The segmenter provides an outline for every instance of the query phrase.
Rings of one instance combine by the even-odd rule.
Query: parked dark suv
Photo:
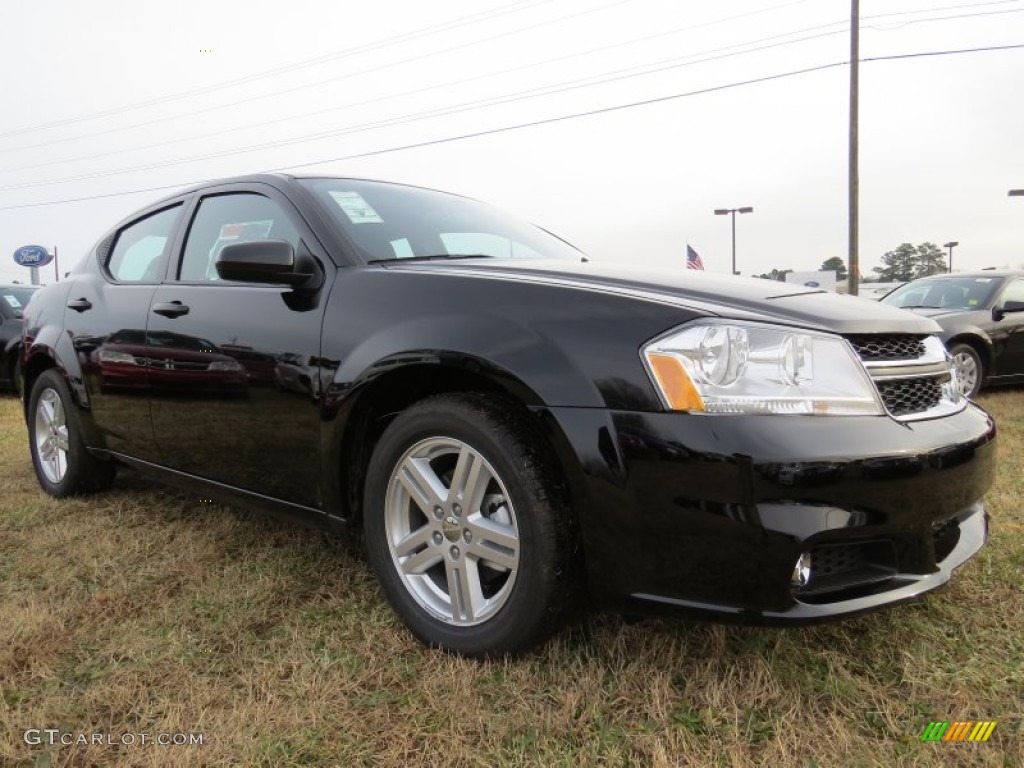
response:
[[[523,650],[551,633],[583,598],[622,611],[685,611],[700,616],[764,622],[804,622],[838,617],[917,597],[942,583],[984,543],[988,522],[982,498],[994,477],[995,427],[987,414],[961,397],[935,322],[892,307],[790,285],[689,271],[660,272],[594,264],[560,239],[472,200],[419,188],[353,179],[258,176],[210,184],[163,200],[122,221],[104,237],[69,280],[40,290],[26,317],[24,374],[31,455],[41,486],[56,497],[106,488],[120,463],[195,490],[363,538],[373,569],[396,612],[423,642],[472,656]],[[195,388],[159,366],[169,333],[193,364],[235,376],[232,359],[247,370],[247,397],[237,398],[221,387]],[[91,364],[118,334],[144,342],[116,351],[134,386],[105,388],[103,366]]]

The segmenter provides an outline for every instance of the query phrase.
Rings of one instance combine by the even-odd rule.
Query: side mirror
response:
[[[1024,301],[1008,300],[1002,304],[993,308],[993,320],[997,321],[1002,320],[1006,314],[1024,312]]]
[[[222,279],[227,280],[265,284],[282,284],[292,286],[301,286],[312,279],[315,272],[297,268],[294,251],[291,244],[282,240],[255,240],[225,246],[216,257],[215,266],[217,273]],[[299,267],[311,267],[313,264],[300,264]]]

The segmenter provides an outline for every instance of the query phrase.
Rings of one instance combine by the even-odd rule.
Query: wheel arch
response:
[[[458,393],[483,395],[519,411],[534,433],[567,495],[568,513],[574,516],[585,495],[582,469],[568,440],[533,389],[510,373],[482,360],[462,354],[426,360],[409,355],[405,361],[388,360],[375,367],[377,374],[365,377],[351,392],[339,409],[335,429],[325,429],[326,475],[338,481],[329,483],[327,490],[327,508],[342,530],[354,532],[361,529],[364,487],[371,456],[382,434],[394,417],[416,403],[436,395]]]

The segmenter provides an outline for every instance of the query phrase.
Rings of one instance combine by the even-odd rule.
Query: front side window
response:
[[[105,265],[107,272],[118,282],[158,282],[163,276],[166,263],[168,244],[181,210],[181,203],[133,223],[120,231],[107,257]]]
[[[301,179],[302,184],[311,190],[328,213],[356,245],[363,261],[387,261],[414,258],[458,258],[475,257],[524,259],[555,258],[579,260],[582,254],[570,245],[540,228],[518,220],[478,201],[436,191],[387,183],[358,180],[326,179]]]
[[[256,240],[271,239],[288,241],[297,251],[299,244],[298,231],[280,205],[265,196],[253,193],[233,193],[206,197],[201,200],[188,233],[178,279],[185,281],[215,281],[220,279],[215,268],[216,257],[226,245]]]
[[[1017,279],[1010,282],[1000,297],[1000,305],[1003,306],[1009,301],[1024,302],[1024,280]]]

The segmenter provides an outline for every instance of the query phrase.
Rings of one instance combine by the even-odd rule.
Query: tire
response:
[[[36,379],[32,387],[28,413],[29,444],[36,475],[41,486],[49,494],[58,498],[93,493],[110,488],[117,470],[112,463],[100,460],[90,454],[84,443],[79,413],[59,372],[52,369],[44,372]]]
[[[427,645],[468,657],[491,657],[519,653],[541,642],[562,625],[576,599],[575,534],[565,497],[540,442],[514,408],[477,394],[440,395],[421,401],[396,417],[383,433],[373,453],[367,475],[363,524],[369,560],[392,607],[416,637]]]
[[[976,397],[984,381],[985,375],[984,365],[978,352],[971,346],[965,343],[958,343],[949,348],[949,352],[952,358],[954,367],[957,372],[958,384],[961,394],[972,400]]]

